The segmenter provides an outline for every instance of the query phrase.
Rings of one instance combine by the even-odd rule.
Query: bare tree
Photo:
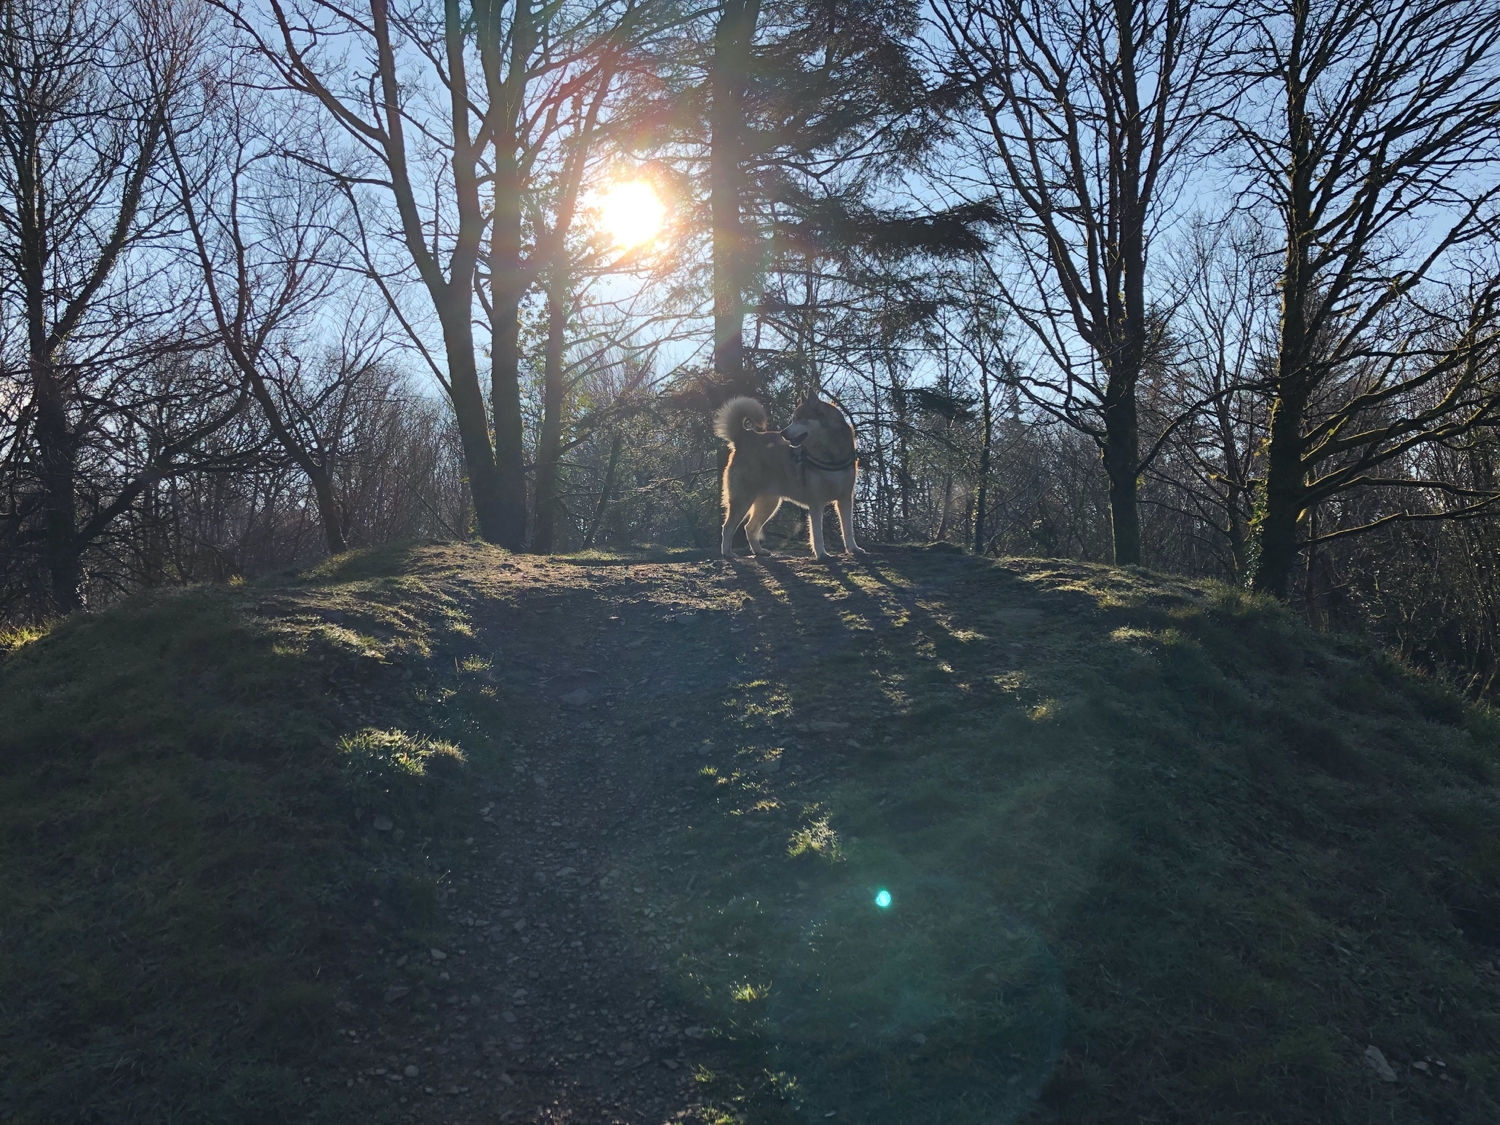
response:
[[[87,0],[45,4],[25,0],[0,9],[0,256],[7,266],[4,317],[16,327],[9,378],[19,405],[3,460],[11,474],[4,518],[16,547],[39,550],[51,604],[64,612],[82,605],[85,551],[154,483],[190,467],[202,443],[239,410],[238,380],[191,358],[196,345],[180,309],[195,299],[159,251],[176,204],[160,178],[168,123],[185,113],[202,26],[194,8],[162,0],[103,6]]]
[[[335,464],[354,419],[358,382],[372,374],[382,349],[381,317],[362,310],[351,280],[349,241],[340,232],[347,197],[293,152],[317,151],[317,138],[282,107],[265,107],[261,94],[226,62],[207,129],[186,160],[172,133],[167,137],[181,191],[184,216],[203,275],[208,304],[222,350],[249,388],[278,447],[310,481],[329,554],[347,550],[346,517],[337,493]]]
[[[494,214],[491,255],[504,258],[508,216],[520,213],[513,168],[490,168],[483,162],[498,130],[511,127],[518,109],[517,89],[537,37],[529,4],[517,5],[515,22],[502,20],[503,8],[481,1],[466,16],[454,0],[435,13],[424,7],[393,10],[388,0],[371,0],[367,13],[315,0],[293,6],[270,0],[268,12],[225,3],[239,30],[275,68],[287,87],[315,99],[352,141],[355,152],[374,166],[368,173],[357,160],[325,171],[343,181],[352,201],[366,187],[382,191],[394,209],[395,238],[430,302],[440,332],[444,362],[428,361],[454,406],[482,537],[518,549],[525,537],[525,488],[513,336],[492,341],[494,441],[476,359],[474,329],[476,270]],[[399,311],[397,289],[373,261],[370,270]],[[379,212],[361,225],[363,234],[384,232]],[[504,282],[518,305],[519,280],[511,270]],[[421,331],[407,318],[414,344],[426,353]],[[476,83],[469,78],[477,48],[480,60]],[[493,191],[488,208],[481,194],[484,183]]]
[[[1223,223],[1194,220],[1176,255],[1172,301],[1176,314],[1159,384],[1149,391],[1162,418],[1187,418],[1148,471],[1149,478],[1178,493],[1176,502],[1218,538],[1212,549],[1227,552],[1226,576],[1242,582],[1249,577],[1250,530],[1266,432],[1265,379],[1273,359],[1275,334],[1275,270],[1272,249],[1257,225],[1240,218]]]
[[[605,44],[581,56],[573,67],[559,72],[538,100],[548,109],[536,122],[527,147],[527,164],[533,166],[549,156],[552,168],[532,174],[537,181],[549,182],[550,190],[531,193],[530,223],[535,232],[534,271],[540,275],[545,295],[547,325],[543,361],[543,414],[537,448],[532,549],[542,554],[553,551],[560,502],[559,475],[567,392],[566,354],[575,278],[574,257],[570,239],[588,166],[602,132],[601,115],[621,68],[620,44]]]
[[[1213,25],[1195,0],[937,0],[932,11],[948,52],[939,60],[952,101],[963,115],[981,170],[981,190],[993,190],[1004,203],[1014,257],[993,270],[994,284],[1043,351],[1047,366],[1018,385],[1036,407],[1088,435],[1097,443],[1109,481],[1115,560],[1126,565],[1142,560],[1136,482],[1155,449],[1142,450],[1135,389],[1164,325],[1148,299],[1147,268],[1153,237],[1173,206],[1174,177],[1202,125]]]
[[[1496,203],[1500,198],[1500,9],[1485,0],[1257,0],[1245,6],[1231,61],[1246,90],[1233,125],[1253,181],[1252,195],[1276,214],[1281,229],[1280,312],[1263,498],[1256,519],[1255,588],[1285,597],[1296,556],[1307,541],[1303,520],[1321,501],[1373,481],[1420,490],[1433,484],[1405,473],[1402,460],[1419,444],[1449,440],[1495,420],[1493,357],[1500,328],[1500,271],[1471,251],[1496,239]]]

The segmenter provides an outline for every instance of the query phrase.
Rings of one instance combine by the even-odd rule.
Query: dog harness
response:
[[[792,445],[792,457],[793,463],[800,466],[804,464],[825,472],[839,472],[856,465],[857,455],[852,453],[847,458],[837,462],[826,462],[813,457],[807,453],[802,445]]]
[[[836,472],[845,470],[855,465],[857,459],[855,454],[851,454],[847,458],[837,462],[827,462],[819,460],[802,451],[799,460],[803,460],[808,464],[817,469],[828,472]]]

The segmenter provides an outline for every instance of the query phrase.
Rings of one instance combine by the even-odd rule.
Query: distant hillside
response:
[[[1500,1112],[1500,722],[1355,639],[1312,634],[1278,607],[1237,591],[1124,570],[1045,560],[980,560],[943,549],[887,549],[855,564],[792,558],[730,564],[687,554],[533,559],[476,546],[423,546],[344,556],[308,574],[243,585],[164,592],[5,643],[0,704],[0,1116],[24,1121],[531,1120],[540,1104],[561,1120],[840,1121],[1495,1122]]]

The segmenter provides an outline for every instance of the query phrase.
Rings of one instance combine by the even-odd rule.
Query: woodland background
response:
[[[976,552],[1120,562],[1245,585],[1291,601],[1318,627],[1357,631],[1485,695],[1500,676],[1500,357],[1500,10],[1485,0],[808,0],[485,0],[343,6],[311,0],[11,0],[0,6],[0,614],[16,625],[108,603],[143,587],[252,577],[393,539],[474,537],[537,553],[717,544],[722,449],[710,432],[711,409],[736,392],[762,396],[778,420],[815,389],[843,406],[860,432],[859,525],[875,541],[942,541]],[[669,212],[659,237],[630,247],[610,238],[597,201],[621,181],[649,183]]]

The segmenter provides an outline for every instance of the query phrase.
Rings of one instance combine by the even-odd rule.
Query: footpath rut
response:
[[[670,885],[679,903],[699,876],[692,849],[673,849],[671,838],[706,819],[700,771],[741,751],[747,743],[796,752],[785,781],[794,788],[840,772],[838,741],[806,736],[806,724],[751,729],[725,704],[726,692],[762,674],[780,675],[879,629],[915,604],[913,588],[888,583],[875,594],[849,579],[845,563],[821,564],[809,559],[568,567],[518,559],[509,581],[464,592],[477,650],[490,656],[487,678],[510,715],[507,734],[517,746],[503,777],[476,776],[481,798],[440,908],[454,935],[449,948],[401,954],[432,958],[441,980],[436,1018],[415,1028],[393,1010],[343,1032],[368,1062],[348,1081],[387,1091],[396,1119],[434,1123],[486,1121],[663,1122],[707,1117],[695,1072],[723,1066],[728,1055],[668,983],[675,919],[652,897],[651,886]]]

